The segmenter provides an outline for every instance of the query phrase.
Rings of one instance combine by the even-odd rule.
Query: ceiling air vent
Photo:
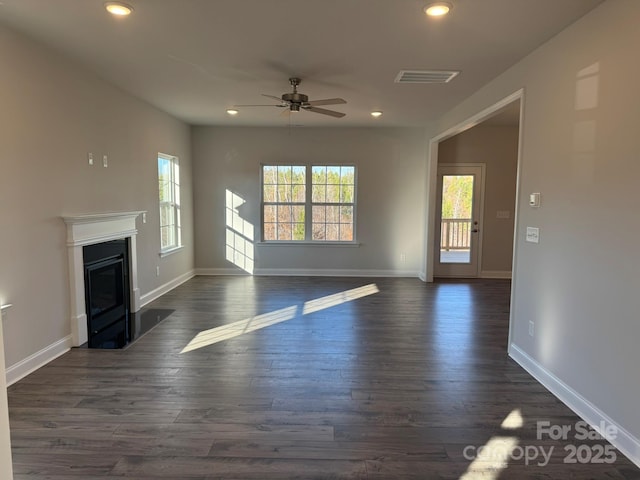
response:
[[[427,83],[431,84],[436,83],[448,83],[461,72],[457,71],[415,70],[401,70],[395,79],[394,83]]]

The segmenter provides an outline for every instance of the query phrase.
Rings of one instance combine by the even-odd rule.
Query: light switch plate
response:
[[[527,227],[526,234],[526,241],[532,243],[539,243],[539,228],[535,227]]]
[[[532,207],[539,207],[540,205],[540,193],[533,193],[529,195],[529,205]]]

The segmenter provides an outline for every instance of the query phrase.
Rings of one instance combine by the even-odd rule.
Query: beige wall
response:
[[[201,268],[228,269],[234,266],[225,260],[225,190],[229,189],[246,200],[240,211],[244,220],[255,226],[255,239],[260,240],[260,163],[354,163],[357,167],[357,240],[362,243],[360,247],[290,246],[255,246],[257,272],[275,269],[286,271],[322,271],[348,270],[354,273],[373,273],[417,275],[421,264],[423,243],[424,213],[423,209],[426,148],[424,129],[342,128],[311,129],[194,127],[193,132],[196,232],[196,267]],[[404,264],[400,261],[401,252],[407,256]]]
[[[0,301],[15,305],[4,323],[6,362],[8,367],[70,335],[70,318],[66,234],[61,215],[140,210],[148,210],[148,222],[144,224],[138,219],[138,237],[139,287],[143,295],[193,268],[193,254],[190,131],[188,126],[107,84],[64,58],[2,27],[0,31],[0,56],[2,63],[0,83],[0,152],[2,201],[0,205]],[[179,156],[181,160],[185,250],[160,260],[157,166],[156,155],[159,151]],[[98,158],[94,166],[88,166],[87,152],[92,152]],[[109,158],[109,168],[102,168],[100,158],[105,152]],[[160,266],[161,275],[156,278],[156,265]]]
[[[635,460],[640,463],[640,418],[638,414],[640,349],[639,286],[640,257],[636,253],[640,229],[638,182],[640,175],[640,137],[638,125],[640,98],[637,82],[640,72],[636,49],[640,42],[640,2],[633,0],[611,0],[604,3],[477,92],[442,118],[437,132],[443,132],[524,86],[525,91],[521,179],[517,228],[512,336],[512,352],[523,352],[551,382],[569,388],[565,393],[590,413],[601,412],[626,430],[627,453],[635,453]],[[539,244],[525,243],[526,225],[541,228]],[[542,192],[542,205],[537,210],[528,206],[527,195],[533,192]],[[529,320],[535,322],[535,337],[528,334]]]
[[[482,241],[482,272],[511,272],[513,251],[514,219],[519,128],[515,126],[489,126],[479,125],[439,143],[438,162],[442,164],[473,163],[482,163],[486,164],[483,223],[481,227]],[[509,219],[497,218],[497,211],[509,211]]]

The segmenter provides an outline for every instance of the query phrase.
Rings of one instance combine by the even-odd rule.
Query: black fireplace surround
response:
[[[120,239],[83,247],[85,287],[85,301],[88,329],[88,348],[123,348],[130,340],[129,255],[129,239]]]

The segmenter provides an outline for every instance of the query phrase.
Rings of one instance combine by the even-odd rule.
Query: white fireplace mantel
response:
[[[62,217],[67,227],[67,241],[69,261],[69,278],[71,306],[71,331],[74,346],[79,346],[87,342],[88,338],[87,318],[85,304],[84,268],[83,246],[105,242],[118,239],[129,238],[129,274],[131,311],[136,313],[140,308],[140,296],[137,278],[136,229],[136,218],[145,211],[133,211],[69,216]]]

